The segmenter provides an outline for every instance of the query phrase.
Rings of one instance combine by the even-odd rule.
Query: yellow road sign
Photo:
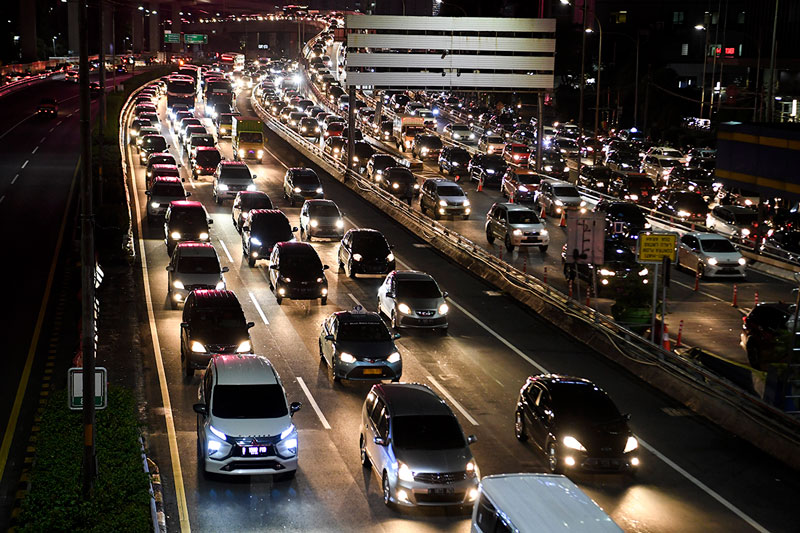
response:
[[[664,258],[668,258],[674,263],[676,259],[676,251],[678,236],[676,233],[640,233],[637,242],[637,260],[641,263],[661,263]]]

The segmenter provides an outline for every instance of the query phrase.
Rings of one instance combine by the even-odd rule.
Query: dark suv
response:
[[[412,154],[419,159],[438,159],[443,146],[441,139],[438,136],[429,134],[417,134],[414,139],[412,146]]]
[[[459,177],[466,175],[470,160],[470,155],[465,149],[457,147],[446,147],[442,149],[438,162],[438,167],[440,172]]]
[[[391,251],[391,247],[387,242],[383,234],[373,229],[358,228],[349,230],[343,237],[337,254],[339,270],[344,269],[346,274],[353,279],[357,273],[366,274],[387,274],[395,269],[396,264],[394,255]]]
[[[298,200],[303,201],[309,199],[320,199],[324,198],[324,191],[321,183],[315,171],[310,168],[295,168],[288,169],[284,177],[283,193],[285,198],[289,201],[291,206],[295,206]]]
[[[468,169],[471,179],[478,181],[485,185],[492,184],[499,186],[503,175],[507,167],[506,163],[501,154],[478,154],[471,159]]]
[[[178,242],[191,241],[208,242],[210,238],[209,233],[209,224],[213,223],[202,204],[197,201],[184,201],[171,201],[165,215],[164,231],[167,250],[170,255]]]
[[[199,177],[201,175],[213,175],[217,168],[217,167],[221,160],[221,156],[217,148],[213,146],[201,146],[197,148],[195,155],[191,159],[192,173],[195,178]]]
[[[328,269],[328,265],[323,265],[314,247],[307,243],[299,242],[282,242],[276,244],[270,257],[270,269],[268,274],[269,286],[275,292],[276,302],[281,305],[283,298],[303,300],[309,300],[319,298],[321,305],[327,305],[328,285],[324,271]]]
[[[400,199],[406,201],[410,206],[412,198],[419,193],[419,186],[413,173],[405,167],[389,167],[384,170],[383,178],[380,184],[385,190]]]
[[[249,217],[244,223],[241,230],[243,254],[247,257],[249,266],[253,268],[258,260],[269,258],[275,245],[280,242],[294,240],[293,232],[299,231],[297,227],[292,227],[287,217],[282,211],[275,209],[257,209],[250,211]]]
[[[255,323],[246,321],[240,304],[232,291],[224,290],[194,290],[188,295],[184,306],[181,325],[181,361],[185,376],[192,377],[196,369],[205,369],[213,354],[253,353],[248,330],[253,327]]]

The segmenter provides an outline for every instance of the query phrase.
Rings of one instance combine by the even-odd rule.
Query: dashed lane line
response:
[[[364,307],[361,303],[352,293],[348,293],[348,295],[353,302],[358,306],[362,308],[364,308]]]
[[[26,168],[27,164],[28,166],[29,160],[26,160],[21,166],[22,169]]]
[[[468,411],[432,376],[428,375],[427,378],[458,410],[472,425],[477,426],[479,425],[478,421],[470,415]]]
[[[226,245],[222,239],[219,240],[219,241],[227,258],[229,262],[233,263],[233,260],[231,255]]]
[[[320,409],[316,401],[308,388],[305,383],[302,377],[298,376],[297,379],[298,383],[302,389],[313,409],[317,415],[322,424],[324,428],[330,430],[331,427],[326,418]]]
[[[260,317],[266,326],[270,324],[266,316],[252,291],[248,291],[248,294]]]
[[[39,147],[38,145],[32,150],[31,155],[33,155],[38,151]]]
[[[19,174],[17,174],[12,178],[11,183],[12,185],[16,182],[19,177]]]

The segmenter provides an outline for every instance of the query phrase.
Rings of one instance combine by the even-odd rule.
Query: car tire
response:
[[[282,303],[282,299],[284,299],[280,296],[277,296],[276,294],[276,301],[277,305],[281,305]]]
[[[352,259],[348,261],[345,272],[348,277],[352,279],[356,279],[356,272],[355,272],[353,263]]]
[[[507,234],[504,240],[504,244],[508,252],[513,252],[514,248],[514,246],[511,242],[510,238]]]
[[[524,418],[518,409],[515,414],[515,436],[518,441],[523,442],[527,441],[528,437],[525,426]]]
[[[542,245],[544,246],[539,246],[539,249],[541,253],[546,253],[547,249],[548,249],[548,245]]]
[[[386,506],[390,508],[394,508],[394,504],[391,500],[391,488],[389,483],[388,476],[386,471],[384,471],[382,477],[382,485],[383,501]]]
[[[324,306],[327,305],[327,296],[324,296],[320,298],[320,305]]]
[[[546,451],[548,462],[548,468],[551,474],[563,474],[563,469],[558,460],[558,456],[556,446],[554,442],[550,441],[546,447]]]
[[[489,244],[493,244],[495,240],[495,238],[490,229],[487,226],[486,231],[486,237],[487,241]]]
[[[370,460],[366,452],[365,439],[364,435],[360,435],[360,442],[359,446],[360,452],[360,460],[362,467],[366,468],[370,468]]]

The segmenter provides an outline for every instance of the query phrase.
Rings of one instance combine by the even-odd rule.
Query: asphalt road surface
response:
[[[404,381],[427,383],[453,407],[466,433],[479,437],[472,448],[482,473],[545,471],[544,457],[514,438],[513,415],[517,392],[527,376],[546,370],[589,378],[609,392],[621,410],[631,414],[631,427],[643,444],[642,466],[637,478],[614,475],[570,475],[624,530],[645,532],[690,531],[794,531],[800,514],[796,502],[800,487],[795,472],[702,419],[567,336],[448,261],[374,207],[319,170],[326,193],[346,215],[346,226],[379,228],[394,246],[399,267],[427,271],[451,294],[450,329],[446,336],[424,332],[404,332],[398,344],[404,359]],[[267,285],[264,266],[250,269],[241,252],[241,238],[231,222],[230,201],[219,207],[212,202],[210,178],[194,180],[183,170],[192,199],[202,201],[213,220],[210,233],[223,265],[230,267],[226,285],[237,294],[248,320],[257,323],[251,332],[255,352],[267,356],[281,375],[290,401],[302,401],[303,409],[293,418],[300,434],[299,472],[291,482],[274,482],[269,475],[208,481],[198,472],[195,404],[200,376],[185,380],[180,368],[179,337],[180,310],[171,310],[166,295],[167,261],[162,224],[146,221],[143,170],[131,151],[144,272],[152,323],[142,329],[154,331],[153,354],[144,354],[150,451],[160,466],[166,494],[167,525],[170,531],[278,530],[295,531],[468,531],[468,516],[446,510],[392,511],[382,505],[379,480],[360,466],[358,450],[359,412],[369,384],[332,384],[318,355],[317,342],[321,321],[331,313],[359,304],[374,311],[379,277],[348,278],[336,270],[337,242],[313,242],[324,263],[333,266],[327,273],[330,292],[327,307],[316,301],[286,301],[279,307]],[[282,199],[280,190],[286,166],[309,166],[308,160],[271,134],[263,164],[250,164],[258,184],[296,225],[300,212]],[[531,251],[529,263],[557,265],[556,245],[543,258]],[[484,212],[493,198],[470,192],[478,213]],[[238,95],[238,108],[249,114],[249,94]],[[162,122],[163,131],[177,156],[177,141]],[[452,222],[474,233],[478,222]],[[230,142],[219,142],[224,156],[231,159]]]

